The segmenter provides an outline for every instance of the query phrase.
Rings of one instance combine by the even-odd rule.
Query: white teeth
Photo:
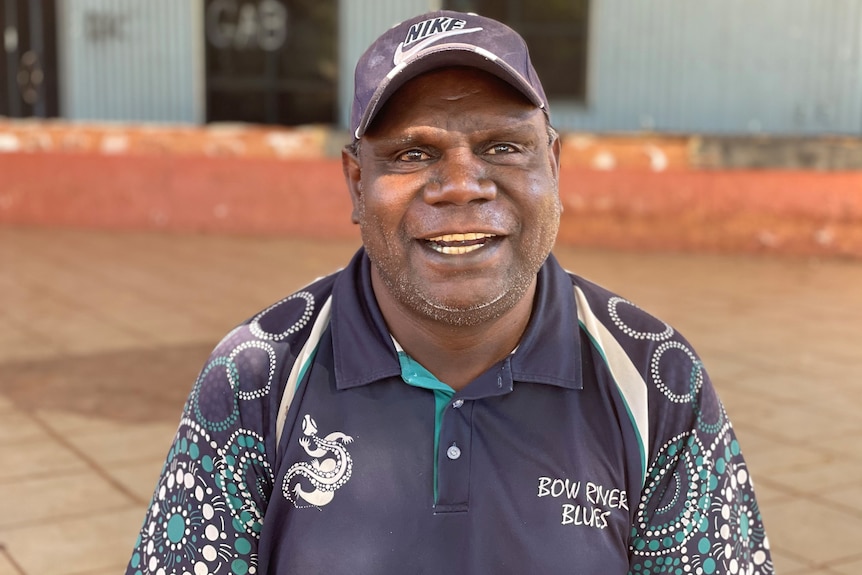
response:
[[[432,243],[431,248],[440,253],[450,255],[462,255],[482,248],[485,244],[478,244],[467,246],[444,246]]]
[[[428,241],[435,242],[450,242],[471,241],[479,239],[492,238],[495,234],[475,233],[468,233],[464,234],[448,234],[427,239]]]
[[[492,234],[471,232],[467,233],[446,234],[426,240],[431,248],[439,253],[449,255],[463,255],[479,249],[488,244],[485,240],[496,237]]]

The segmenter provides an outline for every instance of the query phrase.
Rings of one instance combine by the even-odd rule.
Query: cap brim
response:
[[[436,69],[453,66],[463,66],[475,68],[488,72],[506,82],[520,92],[531,102],[547,114],[547,109],[543,99],[523,76],[502,59],[491,53],[473,45],[451,43],[443,46],[437,46],[420,52],[392,70],[380,84],[373,94],[355,131],[354,136],[358,140],[365,132],[387,100],[401,87],[410,80],[421,74]]]

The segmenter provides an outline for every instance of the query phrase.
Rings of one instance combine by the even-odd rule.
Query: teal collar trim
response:
[[[330,326],[333,344],[335,381],[338,390],[362,386],[387,378],[399,376],[400,366],[388,327],[382,316],[371,285],[371,264],[364,250],[360,249],[350,264],[337,278],[333,287],[332,316]],[[569,389],[582,389],[581,335],[578,323],[578,312],[573,290],[573,278],[560,267],[554,256],[550,255],[538,274],[537,287],[532,316],[515,354],[511,356],[511,376],[514,381],[549,384]]]
[[[430,390],[434,393],[435,405],[434,450],[433,490],[434,494],[434,503],[436,504],[438,497],[437,474],[437,467],[439,444],[439,438],[443,415],[451,399],[455,395],[455,390],[435,377],[432,373],[402,350],[395,341],[397,347],[402,379],[409,385]]]
[[[412,358],[405,352],[399,349],[398,354],[399,362],[401,366],[401,375],[403,380],[410,385],[436,391],[447,393],[450,397],[454,395],[455,390],[448,385],[441,381],[423,366]]]

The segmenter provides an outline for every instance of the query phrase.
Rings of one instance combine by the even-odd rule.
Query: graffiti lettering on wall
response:
[[[40,88],[44,80],[44,73],[37,53],[33,51],[27,51],[22,55],[16,77],[20,93],[23,101],[30,105],[34,105],[38,102]]]
[[[88,11],[84,13],[84,30],[86,39],[91,42],[101,42],[113,40],[121,40],[124,36],[124,27],[126,18],[123,14],[101,11]]]
[[[237,50],[258,49],[266,51],[275,51],[283,46],[287,38],[288,13],[286,6],[275,0],[243,1],[235,0],[215,0],[208,5],[206,16],[206,34],[210,43],[217,48],[222,49],[232,48]]]

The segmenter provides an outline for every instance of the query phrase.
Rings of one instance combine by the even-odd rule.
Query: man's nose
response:
[[[434,179],[425,186],[424,197],[428,204],[447,203],[458,205],[465,205],[471,202],[493,200],[496,196],[497,191],[496,186],[487,173],[487,165],[470,150],[464,149],[448,151],[437,163],[435,167]]]

